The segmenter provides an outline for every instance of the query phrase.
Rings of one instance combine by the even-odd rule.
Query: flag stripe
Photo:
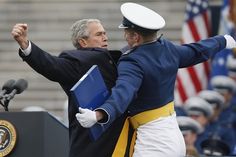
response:
[[[192,95],[190,94],[192,93],[196,93],[194,86],[189,73],[187,69],[188,68],[181,68],[183,69],[179,69],[178,73],[179,81],[181,81],[182,86],[185,92],[184,92],[187,98]],[[183,97],[182,95],[181,97]],[[183,100],[185,100],[184,98]]]
[[[207,38],[208,37],[208,33],[206,29],[202,29],[205,28],[205,22],[203,16],[196,16],[198,17],[194,18],[194,23],[196,28],[195,32],[196,30],[196,32],[199,36],[199,41],[201,39]],[[198,41],[198,40],[194,40],[197,41]]]
[[[188,24],[184,24],[182,34],[182,40],[181,38],[182,43],[190,43],[194,42],[194,40],[191,34],[191,31]]]
[[[193,20],[190,20],[189,23],[188,21],[189,27],[191,31],[191,33],[195,41],[196,41],[200,40],[199,33],[198,35],[197,29]]]
[[[193,82],[194,88],[195,86],[195,91],[198,92],[201,90],[201,84],[196,73],[195,69],[192,67],[191,67],[187,68],[187,69]]]
[[[207,9],[207,11],[203,13],[203,16],[205,27],[207,31],[207,37],[210,37],[211,35],[211,25],[209,21],[209,16],[210,18],[211,14]]]
[[[201,85],[201,90],[205,88],[203,87],[206,87],[207,83],[207,75],[206,77],[205,72],[204,63],[202,64],[198,64],[195,66],[194,67],[194,68],[196,72]]]
[[[177,81],[178,87],[177,87],[179,91],[178,92],[179,96],[182,100],[186,100],[187,98],[186,94],[181,81],[180,80],[180,79],[177,75]],[[181,103],[180,101],[179,103]]]
[[[206,76],[208,77],[206,78],[208,83],[210,72],[210,68],[209,61],[207,61],[203,63],[205,75]]]

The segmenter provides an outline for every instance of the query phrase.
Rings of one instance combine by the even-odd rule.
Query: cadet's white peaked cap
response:
[[[124,18],[122,24],[118,27],[121,28],[133,28],[136,26],[146,29],[154,30],[158,30],[164,27],[165,26],[165,22],[164,18],[154,11],[148,8],[138,4],[129,2],[121,5],[120,9],[122,14]]]
[[[203,90],[199,92],[198,95],[200,97],[207,101],[209,104],[213,105],[213,107],[217,106],[221,108],[222,108],[225,102],[225,98],[218,92],[213,90]]]
[[[225,93],[227,91],[231,92],[235,92],[236,86],[236,85],[235,81],[231,78],[227,76],[221,75],[216,75],[218,76],[214,76],[211,80],[210,82],[213,89],[214,90],[219,92],[220,93]]]
[[[191,97],[186,100],[184,104],[184,108],[189,116],[194,115],[202,115],[202,114],[206,116],[207,117],[211,117],[213,114],[213,108],[207,101],[202,98],[195,96],[197,97]]]
[[[190,131],[192,132],[196,132],[194,133],[198,134],[202,133],[204,129],[203,128],[198,121],[197,121],[192,118],[185,116],[177,116],[177,121],[179,126],[182,133],[183,134],[185,134]]]

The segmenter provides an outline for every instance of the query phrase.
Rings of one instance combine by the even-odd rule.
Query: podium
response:
[[[47,112],[1,112],[0,115],[0,156],[6,156],[3,154],[9,153],[6,157],[69,157],[69,137],[68,128],[66,127],[60,122]],[[7,148],[4,148],[4,141],[6,141],[5,145],[9,144],[9,147],[15,147],[8,151]],[[8,135],[4,135],[8,131],[10,131],[11,137]],[[13,134],[15,129],[16,136]],[[11,129],[13,125],[13,130]]]

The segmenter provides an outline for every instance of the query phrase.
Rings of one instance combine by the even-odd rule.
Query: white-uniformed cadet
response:
[[[135,131],[133,138],[135,143],[131,143],[130,147],[135,149],[130,151],[133,157],[168,157],[182,157],[186,155],[186,150],[183,136],[178,126],[174,109],[174,89],[176,77],[178,69],[194,65],[207,60],[221,50],[225,48],[231,48],[236,47],[236,42],[230,35],[218,36],[201,41],[197,43],[186,44],[181,46],[173,43],[161,37],[158,37],[157,32],[165,26],[165,21],[162,16],[150,9],[135,3],[125,3],[121,5],[121,12],[123,16],[123,21],[119,28],[124,29],[124,37],[131,49],[124,54],[120,59],[118,66],[118,78],[115,87],[113,87],[111,95],[106,102],[94,111],[80,108],[80,112],[76,116],[80,124],[85,127],[91,127],[96,123],[110,124],[123,113],[128,110],[130,116],[129,121],[132,125]],[[117,147],[116,153],[112,156],[123,156],[122,150],[126,148],[122,145],[121,147]],[[125,134],[121,134],[118,144]],[[126,125],[124,129],[128,126]]]
[[[177,116],[177,121],[181,131],[184,137],[185,142],[186,146],[186,155],[189,156],[194,157],[198,157],[199,155],[199,153],[195,147],[195,145],[194,145],[198,135],[199,134],[203,132],[203,127],[195,120],[194,119],[187,116]]]

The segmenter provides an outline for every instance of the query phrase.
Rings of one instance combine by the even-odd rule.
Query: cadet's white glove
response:
[[[236,48],[236,42],[232,36],[226,34],[227,35],[224,35],[225,40],[226,38],[226,49],[229,49]]]
[[[79,108],[79,113],[78,113],[75,115],[78,121],[81,125],[82,126],[86,128],[90,128],[91,127],[97,122],[96,113],[97,112],[88,109],[84,109],[80,107]]]

